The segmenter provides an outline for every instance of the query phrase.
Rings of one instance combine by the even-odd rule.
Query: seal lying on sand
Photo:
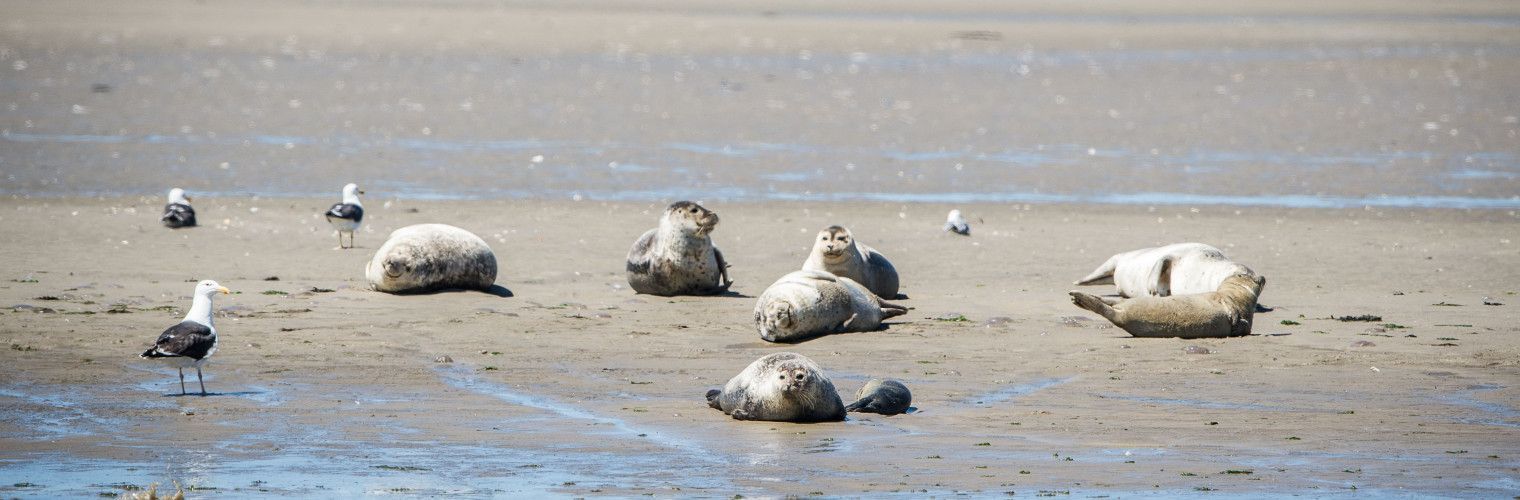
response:
[[[785,352],[767,355],[758,359],[729,381],[722,390],[709,390],[706,395],[709,405],[739,420],[806,422],[839,421],[845,419],[846,410],[833,385],[813,361],[800,354]]]
[[[871,379],[868,383],[859,390],[856,396],[857,400],[846,407],[846,411],[874,413],[885,415],[894,415],[906,412],[911,405],[911,393],[905,385],[896,380]]]
[[[497,272],[497,262],[491,249],[481,238],[461,228],[442,224],[419,224],[396,229],[378,250],[366,267],[366,276],[374,290],[391,293],[409,293],[453,289],[489,290],[493,286]]]
[[[853,235],[847,228],[836,225],[824,229],[819,232],[810,255],[802,266],[802,270],[825,271],[840,277],[849,278],[863,285],[873,293],[880,297],[889,299],[897,297],[899,286],[898,274],[894,267],[882,254],[854,239]]]
[[[1200,243],[1180,243],[1159,247],[1141,249],[1114,255],[1090,274],[1074,284],[1079,285],[1115,284],[1119,294],[1124,297],[1159,296],[1212,293],[1229,277],[1241,274],[1254,277],[1254,270],[1229,260],[1218,248]]]
[[[754,319],[762,339],[773,342],[792,342],[832,333],[872,331],[880,328],[883,320],[907,313],[906,307],[886,302],[853,280],[821,271],[795,271],[784,276],[765,290],[760,297],[754,310]]]
[[[1206,293],[1157,297],[1146,296],[1121,300],[1106,300],[1086,293],[1070,291],[1073,303],[1082,308],[1097,313],[1136,337],[1218,338],[1249,335],[1258,297],[1265,284],[1265,278],[1260,276],[1234,275],[1225,280],[1216,291]]]
[[[732,283],[727,274],[727,265],[720,251],[713,245],[709,234],[720,221],[717,214],[693,202],[681,201],[672,204],[665,209],[658,228],[647,231],[634,244],[627,257],[626,266],[630,286],[638,293],[664,296],[685,295],[712,295],[726,292]]]

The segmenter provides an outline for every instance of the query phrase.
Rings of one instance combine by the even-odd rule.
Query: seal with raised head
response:
[[[911,404],[911,393],[907,387],[899,381],[891,379],[872,379],[859,390],[856,396],[856,401],[846,406],[846,411],[895,415],[907,412]]]
[[[721,252],[713,245],[710,234],[719,221],[718,214],[690,201],[680,201],[672,204],[665,209],[658,227],[645,232],[630,249],[626,262],[629,285],[638,293],[663,296],[688,295],[713,295],[726,292],[733,282],[729,280],[726,263]]]
[[[802,422],[840,421],[846,418],[846,410],[835,388],[816,363],[801,354],[783,352],[764,356],[753,362],[740,373],[729,380],[721,390],[709,390],[706,395],[709,405],[739,420]]]
[[[1183,295],[1213,292],[1229,277],[1240,274],[1254,276],[1255,272],[1243,265],[1230,260],[1217,248],[1203,243],[1180,243],[1160,247],[1146,248],[1114,255],[1087,276],[1073,284],[1080,285],[1114,284],[1122,297]]]
[[[453,289],[489,290],[493,287],[498,269],[495,255],[485,241],[467,230],[444,224],[418,224],[394,230],[366,266],[366,276],[374,290],[391,293],[411,293]]]
[[[881,328],[883,320],[907,313],[907,307],[887,302],[849,278],[839,277],[825,271],[802,270],[787,274],[767,288],[760,297],[754,310],[754,320],[762,339],[773,342],[794,342],[832,333],[873,331]]]
[[[1199,294],[1173,295],[1165,297],[1144,296],[1120,300],[1109,300],[1077,291],[1070,292],[1073,303],[1079,307],[1101,315],[1135,337],[1218,338],[1249,335],[1258,297],[1265,284],[1265,277],[1240,274],[1226,278],[1217,291]]]
[[[820,231],[809,256],[802,266],[803,270],[825,271],[841,277],[849,278],[863,285],[873,293],[880,297],[890,299],[897,298],[899,287],[899,278],[894,266],[880,253],[855,239],[851,231],[835,224]]]

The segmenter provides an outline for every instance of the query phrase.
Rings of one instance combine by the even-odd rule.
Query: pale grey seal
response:
[[[813,361],[800,354],[784,352],[764,356],[753,362],[740,373],[729,380],[722,390],[709,390],[706,395],[709,405],[739,420],[752,420],[802,422],[840,421],[846,418],[846,410],[833,385]]]
[[[849,278],[863,285],[877,296],[888,299],[898,298],[899,278],[895,267],[880,253],[855,239],[851,231],[835,224],[820,231],[809,256],[802,266],[803,270],[825,271],[841,277]]]
[[[847,411],[874,413],[885,415],[894,415],[904,413],[911,407],[911,393],[907,387],[899,381],[891,379],[884,380],[878,379],[872,379],[859,390],[856,396],[857,400],[845,407]]]
[[[1180,243],[1160,247],[1139,249],[1114,255],[1087,276],[1077,281],[1076,285],[1114,284],[1122,297],[1182,295],[1213,292],[1229,277],[1239,274],[1254,276],[1254,270],[1230,260],[1217,248],[1203,243]]]
[[[872,331],[881,328],[882,320],[907,313],[906,307],[886,302],[859,284],[848,278],[839,277],[824,271],[795,271],[782,277],[763,292],[754,308],[754,319],[762,339],[773,342],[793,342],[831,333]]]
[[[493,252],[484,240],[464,229],[442,224],[419,224],[400,228],[393,232],[366,266],[366,276],[374,290],[392,293],[407,293],[454,289],[491,290],[497,274],[497,262]]]
[[[1166,297],[1145,296],[1120,300],[1107,300],[1077,291],[1070,292],[1073,303],[1082,308],[1097,313],[1136,337],[1218,338],[1250,335],[1257,299],[1266,281],[1262,276],[1236,275],[1224,280],[1217,291],[1199,294],[1173,295]]]
[[[626,266],[629,284],[638,293],[663,296],[686,295],[712,295],[726,292],[733,282],[729,280],[726,263],[721,252],[713,245],[709,235],[719,221],[718,214],[692,202],[680,200],[665,209],[658,227],[645,232],[634,244],[627,257]]]

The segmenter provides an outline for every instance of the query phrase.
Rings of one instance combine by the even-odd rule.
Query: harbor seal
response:
[[[835,224],[820,231],[809,256],[802,266],[803,270],[825,271],[841,277],[849,278],[863,285],[873,293],[882,298],[897,298],[899,286],[898,274],[893,265],[880,253],[855,239],[851,231]]]
[[[374,290],[391,293],[410,293],[454,289],[488,290],[492,288],[497,274],[497,262],[493,252],[484,240],[464,229],[442,224],[418,224],[397,229],[392,233],[366,266],[366,277]]]
[[[1226,278],[1217,291],[1198,294],[1176,295],[1165,297],[1145,296],[1121,300],[1107,300],[1085,293],[1074,291],[1070,292],[1074,305],[1101,315],[1135,337],[1217,338],[1250,335],[1257,299],[1266,282],[1265,277],[1240,274]]]
[[[757,302],[754,312],[755,323],[762,339],[773,342],[794,342],[832,333],[873,331],[880,328],[883,320],[907,313],[906,307],[886,302],[857,282],[822,271],[804,271],[788,273],[764,291]]]
[[[859,390],[856,396],[857,400],[846,407],[846,411],[895,415],[906,412],[910,408],[911,400],[911,393],[906,386],[899,381],[891,379],[884,380],[878,379],[872,379]]]
[[[626,267],[629,285],[638,293],[663,296],[688,295],[713,295],[726,292],[733,283],[728,276],[726,263],[721,252],[713,245],[709,235],[719,221],[718,214],[690,201],[681,201],[672,204],[665,209],[658,227],[645,232],[634,244],[627,256]]]
[[[800,354],[784,352],[764,356],[753,362],[740,373],[729,380],[722,390],[709,390],[706,395],[709,405],[739,420],[802,422],[842,421],[846,416],[846,410],[833,385],[814,361]]]
[[[1256,273],[1248,267],[1230,260],[1217,248],[1203,243],[1181,243],[1159,247],[1139,249],[1114,255],[1087,276],[1077,281],[1076,285],[1114,284],[1122,297],[1183,295],[1213,292],[1229,277],[1241,274],[1254,277]]]

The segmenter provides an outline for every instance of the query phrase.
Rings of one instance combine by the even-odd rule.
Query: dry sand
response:
[[[655,218],[661,204],[496,201],[428,203],[374,200],[356,250],[339,251],[320,213],[327,199],[213,199],[197,204],[203,227],[171,231],[155,224],[160,203],[151,199],[9,199],[0,206],[1,251],[7,258],[2,304],[4,386],[0,439],[5,483],[39,483],[50,493],[91,493],[116,483],[179,482],[236,495],[266,490],[318,495],[368,491],[656,495],[846,495],[894,492],[1257,493],[1511,495],[1520,455],[1517,358],[1515,213],[1507,212],[962,206],[976,224],[969,239],[939,232],[943,206],[880,204],[738,204],[707,201],[724,216],[714,239],[730,258],[740,297],[660,298],[632,294],[620,269],[626,248]],[[1222,340],[1136,340],[1070,304],[1063,292],[1110,254],[1139,246],[1193,240],[1214,242],[1270,278],[1253,337]],[[801,265],[817,228],[843,222],[898,265],[912,311],[884,331],[830,336],[796,345],[767,345],[751,326],[752,298],[778,276]],[[897,377],[913,388],[917,413],[892,417],[854,415],[844,424],[803,425],[732,421],[701,398],[758,356],[783,350],[801,352],[820,362],[842,392],[852,393],[870,377]],[[361,267],[389,231],[410,223],[453,222],[486,238],[499,257],[508,298],[470,292],[397,297],[365,290]],[[211,278],[240,293],[217,299],[223,346],[206,372],[215,397],[178,397],[173,370],[135,356],[184,310],[193,280]],[[1383,318],[1371,323],[1328,319],[1365,313]]]

